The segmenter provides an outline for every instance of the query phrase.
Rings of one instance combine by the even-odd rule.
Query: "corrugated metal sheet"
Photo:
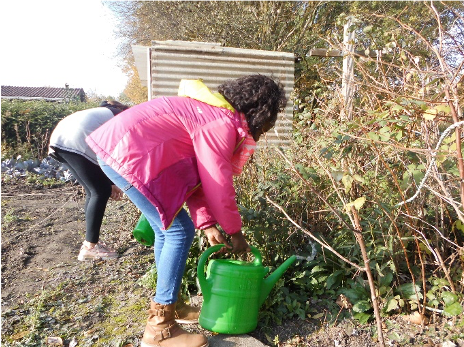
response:
[[[267,144],[282,145],[288,144],[292,131],[293,105],[290,97],[294,84],[294,55],[290,53],[245,49],[226,47],[216,43],[211,43],[176,41],[153,41],[147,52],[150,56],[147,80],[148,82],[149,97],[177,95],[177,91],[180,79],[202,79],[208,87],[214,91],[218,85],[229,79],[235,79],[243,76],[257,73],[269,76],[278,80],[283,84],[289,101],[283,114],[280,114],[275,127],[266,134]],[[143,64],[143,49],[138,46],[134,46],[133,51],[139,64]],[[142,79],[142,70],[137,66]]]

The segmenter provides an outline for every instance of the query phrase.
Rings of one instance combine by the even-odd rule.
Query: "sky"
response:
[[[1,37],[0,70],[0,85],[31,87],[64,87],[66,83],[72,88],[83,88],[86,94],[117,97],[124,89],[127,82],[127,77],[118,66],[116,55],[118,42],[113,33],[116,23],[111,11],[102,4],[100,0],[3,0],[0,5],[0,31]]]

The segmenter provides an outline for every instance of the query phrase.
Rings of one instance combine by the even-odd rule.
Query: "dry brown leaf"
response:
[[[409,315],[402,316],[403,320],[418,325],[423,325],[421,324],[427,325],[428,323],[428,318],[423,315],[422,315],[417,311],[415,311],[415,312]]]
[[[25,336],[29,334],[29,331],[24,331],[17,333],[11,336],[11,337],[13,340],[17,340],[21,339]]]
[[[48,337],[46,340],[46,344],[49,346],[57,346],[55,347],[63,346],[63,342],[61,338],[59,337]]]
[[[352,308],[352,305],[349,300],[344,294],[340,294],[336,301],[336,302],[341,308],[350,309]]]
[[[89,330],[88,330],[84,332],[84,336],[86,336],[86,337],[92,334],[96,331],[96,328],[94,328]]]

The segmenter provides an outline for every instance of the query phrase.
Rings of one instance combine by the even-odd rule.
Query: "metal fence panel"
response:
[[[264,143],[281,146],[289,143],[292,132],[293,104],[291,99],[294,83],[294,54],[290,53],[245,49],[226,47],[216,43],[191,42],[179,41],[153,41],[148,50],[149,57],[147,73],[147,84],[149,92],[149,99],[159,96],[177,95],[178,86],[181,79],[202,79],[211,90],[215,91],[218,85],[229,79],[233,79],[252,74],[262,74],[273,78],[281,82],[284,86],[288,101],[284,113],[280,114],[275,127],[266,134],[266,139]],[[135,55],[137,50],[136,64],[142,60],[143,49],[136,45],[133,49]]]

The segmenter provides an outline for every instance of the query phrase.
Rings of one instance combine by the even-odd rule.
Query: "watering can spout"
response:
[[[268,296],[273,287],[278,280],[284,273],[296,260],[296,257],[294,254],[281,265],[269,276],[263,281],[262,290],[260,298],[259,307],[263,304],[265,300]]]

